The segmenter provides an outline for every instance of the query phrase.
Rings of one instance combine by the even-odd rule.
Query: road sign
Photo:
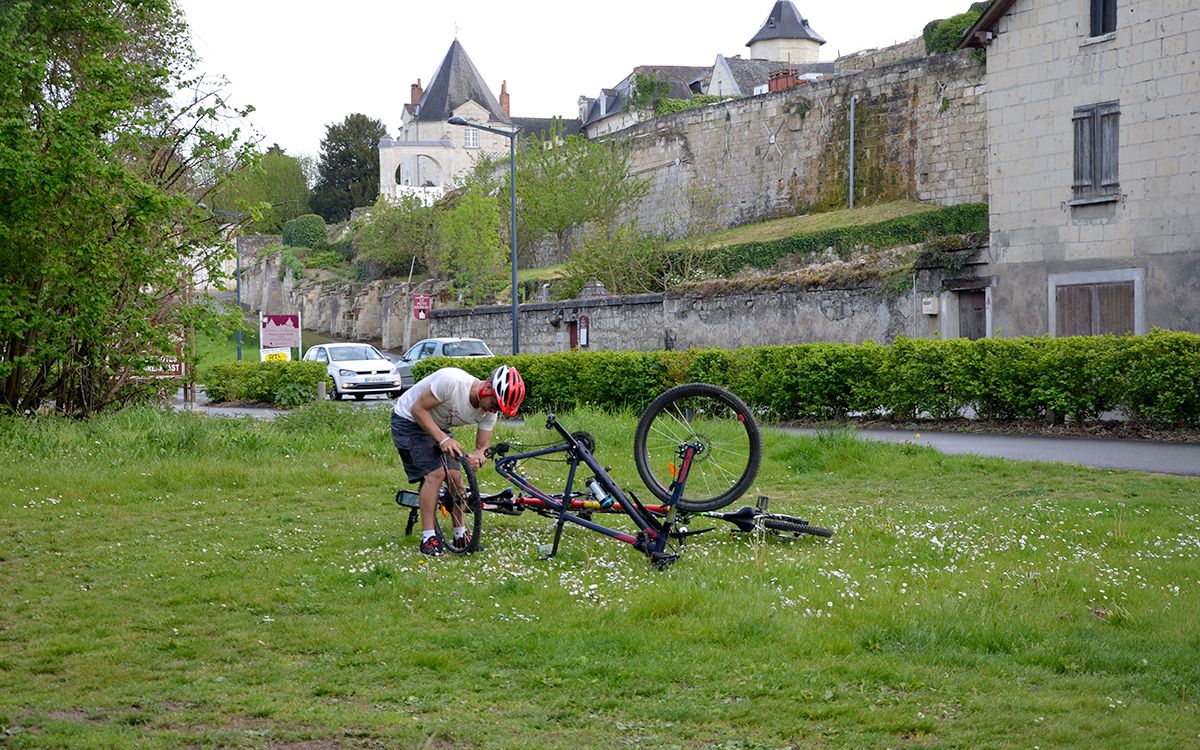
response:
[[[291,361],[291,352],[290,348],[268,348],[260,350],[261,361]]]
[[[418,320],[428,320],[430,316],[432,305],[432,299],[430,294],[413,294],[413,311],[414,317]]]
[[[260,319],[260,348],[265,349],[302,347],[301,338],[300,315],[295,313],[288,315],[263,315]]]

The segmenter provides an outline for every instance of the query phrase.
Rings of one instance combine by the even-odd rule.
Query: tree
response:
[[[311,199],[312,209],[331,224],[348,219],[353,208],[373,205],[379,193],[379,168],[378,143],[386,134],[384,123],[361,114],[351,114],[341,123],[327,126],[326,137],[322,140],[318,171],[319,178]]]
[[[489,195],[480,185],[466,187],[439,221],[439,240],[431,269],[440,277],[446,279],[461,301],[471,305],[491,301],[504,286],[508,262],[505,244],[502,239],[502,215],[494,195]]]
[[[250,156],[226,121],[246,113],[232,111],[207,79],[186,79],[195,62],[186,28],[172,0],[93,0],[84,4],[23,1],[0,4],[0,410],[34,412],[50,399],[62,414],[83,418],[129,397],[142,371],[162,356],[173,355],[186,326],[215,322],[217,315],[211,301],[191,297],[194,277],[220,278],[220,263],[232,253],[220,235],[221,221],[201,203],[229,169],[240,169]]]
[[[719,249],[712,244],[711,235],[719,229],[720,206],[728,197],[705,188],[691,188],[676,198],[677,209],[668,216],[668,226],[664,236],[642,235],[636,221],[625,224],[609,235],[591,233],[580,251],[574,254],[567,263],[563,293],[576,294],[588,279],[599,279],[611,294],[660,293],[681,282],[696,281],[714,276]]]
[[[519,151],[517,188],[521,221],[534,236],[549,235],[556,237],[558,259],[566,260],[568,239],[575,228],[594,223],[608,230],[622,212],[645,196],[649,188],[649,181],[629,176],[630,154],[628,146],[615,142],[590,141],[579,135],[562,136],[557,130],[546,137],[531,136]]]
[[[406,275],[417,266],[423,273],[430,266],[438,244],[438,221],[440,214],[434,207],[426,206],[415,196],[403,196],[398,204],[393,205],[383,198],[379,199],[357,232],[355,262],[372,278]]]
[[[658,102],[670,96],[671,92],[670,82],[661,79],[656,72],[640,72],[635,75],[630,90],[629,109],[633,111],[653,112]]]
[[[269,234],[279,234],[286,222],[309,212],[310,191],[300,160],[287,155],[276,144],[253,164],[237,171],[215,192],[209,204],[218,210],[238,214],[254,210],[257,215],[246,226],[248,231]]]

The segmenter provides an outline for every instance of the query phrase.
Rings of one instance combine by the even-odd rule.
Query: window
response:
[[[1144,313],[1144,269],[1134,268],[1105,271],[1052,274],[1048,277],[1049,295],[1049,333],[1055,337],[1070,336],[1116,334],[1141,334],[1146,332]]]
[[[1116,31],[1116,0],[1091,0],[1091,37],[1097,37]]]
[[[1130,282],[1057,286],[1056,296],[1058,336],[1102,335],[1107,334],[1123,335],[1134,332],[1134,283]]]
[[[1109,102],[1075,108],[1073,118],[1074,140],[1074,165],[1073,196],[1076,201],[1089,202],[1116,200],[1119,196],[1118,166],[1119,124],[1119,102]]]
[[[479,132],[476,128],[468,127],[464,129],[464,146],[467,148],[479,148]]]

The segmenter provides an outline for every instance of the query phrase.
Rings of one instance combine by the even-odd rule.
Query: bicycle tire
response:
[[[465,456],[460,456],[455,467],[447,462],[447,478],[438,490],[438,502],[434,515],[434,531],[448,553],[463,555],[473,553],[478,549],[482,523],[482,504],[475,472]],[[460,513],[470,539],[464,546],[456,546],[454,542],[455,510]],[[462,483],[461,491],[454,483],[451,472],[458,470]]]
[[[695,442],[704,447],[694,457],[683,495],[677,505],[682,510],[696,512],[717,510],[728,505],[746,492],[756,477],[760,465],[762,448],[758,427],[747,405],[726,389],[707,383],[688,383],[670,388],[653,400],[640,417],[634,436],[634,458],[639,475],[649,491],[665,503],[671,499],[671,485],[680,447],[687,442]]]
[[[787,520],[767,518],[761,521],[766,529],[778,532],[788,532],[796,534],[807,534],[827,538],[833,537],[833,531],[828,529],[814,526],[794,520]]]

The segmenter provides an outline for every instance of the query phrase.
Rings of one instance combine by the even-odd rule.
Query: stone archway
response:
[[[435,157],[425,153],[417,153],[412,155],[399,164],[396,171],[396,184],[411,187],[440,187],[445,183],[446,173],[443,164]]]

